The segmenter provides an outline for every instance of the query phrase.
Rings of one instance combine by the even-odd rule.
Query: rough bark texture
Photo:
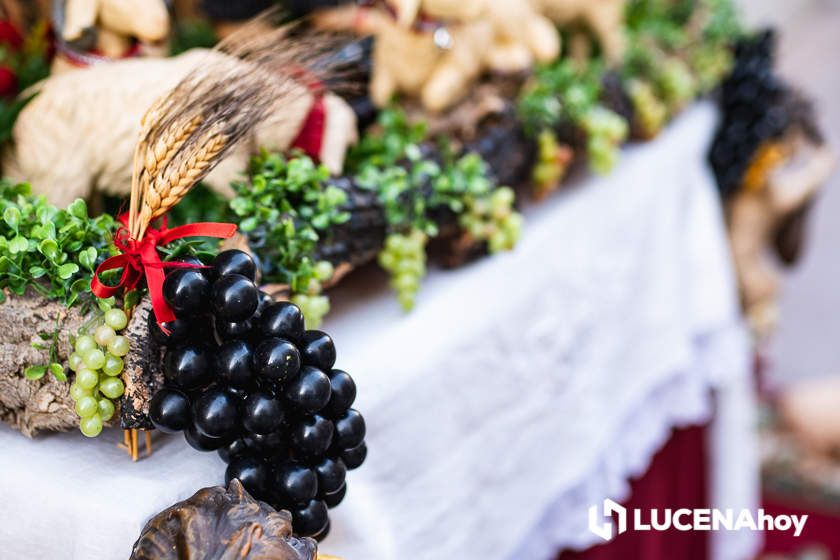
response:
[[[34,365],[47,364],[50,360],[49,349],[36,349],[32,344],[50,345],[40,335],[50,335],[59,330],[58,356],[60,360],[65,361],[71,350],[69,339],[83,323],[84,319],[77,309],[68,309],[58,302],[51,301],[35,295],[15,296],[7,292],[5,302],[0,305],[0,419],[30,438],[41,431],[66,431],[79,425],[68,390],[69,383],[59,382],[49,373],[39,380],[27,380],[23,374],[25,368]]]
[[[32,437],[43,431],[68,431],[77,428],[79,423],[69,391],[73,376],[67,365],[67,359],[72,350],[70,341],[90,317],[82,315],[78,306],[68,309],[59,302],[46,299],[30,292],[21,297],[6,293],[6,301],[0,305],[0,420],[19,430],[27,437]],[[130,351],[125,360],[126,365],[123,379],[126,385],[126,394],[121,400],[120,415],[122,427],[150,428],[147,415],[150,398],[162,383],[160,349],[150,338],[146,325],[150,304],[145,298],[137,308],[124,334],[130,339]],[[35,381],[25,378],[23,372],[28,366],[48,364],[50,360],[49,341],[43,340],[41,334],[49,336],[58,331],[57,359],[64,365],[69,380],[61,383],[49,372],[40,379]],[[34,348],[32,344],[41,344],[45,349]]]
[[[147,523],[132,550],[131,560],[184,560],[200,558],[204,560],[231,560],[243,558],[254,560],[315,560],[318,546],[311,538],[297,538],[292,535],[291,516],[286,510],[278,512],[266,504],[251,497],[235,478],[226,489],[218,486],[199,490],[194,496],[167,509],[155,516]]]
[[[146,297],[135,309],[125,333],[130,342],[130,351],[126,358],[123,378],[126,388],[125,393],[120,402],[120,426],[125,429],[152,429],[153,427],[148,417],[150,400],[157,390],[163,386],[162,358],[163,350],[154,340],[149,332],[148,325],[151,303]]]

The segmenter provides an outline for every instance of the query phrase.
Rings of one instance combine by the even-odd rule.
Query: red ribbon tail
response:
[[[139,283],[140,277],[140,272],[136,269],[134,264],[130,255],[122,254],[107,259],[98,266],[91,280],[91,290],[94,295],[99,298],[108,298],[116,295],[121,288],[129,290],[134,288]],[[100,279],[100,274],[110,270],[118,269],[122,267],[123,271],[119,283],[115,286],[106,286]]]

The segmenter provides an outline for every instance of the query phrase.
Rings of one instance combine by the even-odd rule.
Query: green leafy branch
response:
[[[327,262],[315,262],[314,255],[319,239],[328,233],[331,227],[346,222],[351,217],[343,208],[347,201],[346,192],[330,184],[329,171],[323,166],[317,165],[307,156],[297,155],[288,159],[280,154],[263,151],[251,161],[246,180],[233,183],[232,187],[237,196],[229,202],[229,207],[239,221],[239,229],[248,236],[250,246],[259,257],[264,281],[289,285],[294,300],[302,307],[310,325],[317,324],[329,308],[328,300],[321,295],[321,283],[332,276],[332,266]]]
[[[48,203],[44,196],[33,196],[29,184],[15,184],[2,180],[0,187],[0,287],[22,296],[29,288],[46,298],[60,301],[66,306],[73,306],[89,289],[90,281],[98,262],[116,251],[111,242],[116,222],[108,215],[90,218],[84,201],[78,198],[65,209],[60,209]]]
[[[521,216],[513,210],[513,191],[505,187],[498,187],[492,179],[488,165],[478,154],[469,153],[456,157],[448,142],[440,140],[437,153],[433,151],[430,144],[421,144],[426,128],[424,124],[410,124],[402,111],[392,108],[382,112],[377,126],[363,138],[358,147],[352,150],[349,159],[358,186],[375,193],[384,211],[389,233],[378,259],[380,264],[391,276],[391,283],[403,308],[408,310],[413,307],[421,279],[426,273],[426,246],[429,239],[440,235],[437,219],[443,210],[456,215],[458,226],[476,242],[487,242],[491,252],[511,249],[518,239],[522,221]]]

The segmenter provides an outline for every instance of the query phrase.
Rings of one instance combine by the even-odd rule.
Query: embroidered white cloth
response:
[[[332,532],[321,549],[349,560],[549,559],[562,547],[588,547],[598,539],[587,530],[587,509],[604,498],[626,498],[628,477],[642,473],[673,427],[707,421],[712,417],[712,388],[719,392],[712,460],[714,504],[740,508],[756,506],[757,470],[752,435],[747,341],[740,323],[716,190],[703,163],[716,113],[709,105],[700,105],[683,114],[657,141],[627,149],[617,170],[608,177],[588,180],[529,210],[523,240],[515,252],[483,260],[460,270],[431,273],[413,313],[403,316],[378,271],[363,271],[337,291],[334,316],[325,327],[338,342],[339,366],[351,372],[360,388],[357,406],[367,418],[369,454],[365,467],[350,473],[347,499],[332,514]],[[148,517],[205,486],[221,483],[224,465],[214,454],[197,454],[179,438],[160,438],[154,457],[133,465],[114,448],[118,432],[91,441],[70,433],[29,442],[5,427],[0,430],[0,493],[6,501],[0,512],[0,556],[7,558],[125,558]],[[718,558],[749,558],[756,543],[753,534],[719,534]]]

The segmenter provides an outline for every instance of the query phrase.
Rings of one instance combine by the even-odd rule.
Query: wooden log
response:
[[[65,362],[71,351],[70,338],[81,326],[85,319],[76,308],[68,309],[58,302],[48,300],[31,292],[19,297],[5,291],[6,298],[4,303],[0,304],[0,419],[30,438],[42,431],[66,431],[78,426],[78,419],[69,395],[69,382],[59,382],[49,372],[38,380],[30,380],[24,377],[24,370],[30,366],[47,364],[50,360],[49,349],[37,349],[34,345],[49,346],[49,342],[44,340],[41,335],[50,336],[55,332],[59,332],[57,350],[59,359]]]
[[[148,416],[150,402],[156,391],[163,386],[164,379],[162,367],[163,349],[151,336],[148,326],[151,304],[149,298],[144,298],[134,311],[124,334],[129,340],[130,351],[126,357],[123,378],[126,389],[120,403],[120,426],[124,429],[154,429]]]

